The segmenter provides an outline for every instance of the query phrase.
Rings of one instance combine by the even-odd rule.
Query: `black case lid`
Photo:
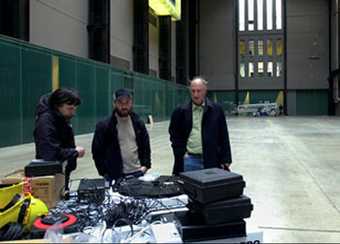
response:
[[[196,184],[200,186],[209,186],[218,184],[223,183],[230,183],[243,181],[243,177],[241,175],[221,169],[217,168],[212,168],[208,169],[205,169],[201,170],[191,171],[180,173],[180,176],[184,182],[187,182],[192,184]]]

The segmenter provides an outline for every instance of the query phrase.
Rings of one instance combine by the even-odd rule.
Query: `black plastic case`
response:
[[[245,186],[245,182],[242,176],[238,174],[221,169],[217,168],[210,168],[212,169],[207,169],[185,172],[179,174],[183,182],[183,187],[184,191],[192,200],[197,201],[203,204],[211,202],[215,202],[221,200],[236,198],[243,194],[243,190]]]
[[[194,218],[188,214],[176,213],[176,217],[180,223],[180,230],[183,241],[188,242],[202,241],[209,240],[214,240],[227,238],[231,238],[242,237],[246,236],[246,221],[242,220],[237,221],[228,223],[212,225],[207,225],[203,223],[199,220]]]
[[[191,214],[195,214],[202,218],[205,224],[211,225],[216,224],[228,223],[229,222],[238,221],[245,218],[249,218],[253,209],[253,205],[251,203],[251,199],[246,196],[242,196],[238,198],[221,201],[216,202],[204,205],[200,204],[196,202],[190,202],[188,206],[190,210]]]

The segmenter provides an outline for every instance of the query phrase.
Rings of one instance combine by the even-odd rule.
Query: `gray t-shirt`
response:
[[[125,117],[121,117],[116,114],[117,121],[117,125],[118,137],[123,163],[123,173],[125,174],[132,173],[138,171],[141,166],[138,157],[138,148],[136,142],[136,138],[132,123],[131,118],[130,116]]]

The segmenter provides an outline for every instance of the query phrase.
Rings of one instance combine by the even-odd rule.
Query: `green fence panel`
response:
[[[95,67],[89,63],[82,61],[78,61],[76,65],[76,87],[82,99],[83,103],[79,106],[78,111],[78,119],[79,123],[77,125],[75,130],[77,134],[81,134],[91,132],[94,130],[96,121],[95,116],[96,118],[96,94],[95,71]]]
[[[21,110],[22,106],[21,99],[21,65],[20,67],[21,59],[21,50],[17,48],[13,45],[4,43],[0,43],[0,52],[1,56],[0,61],[0,102],[2,110],[1,114],[0,125],[0,130],[1,134],[0,139],[0,147],[8,145],[12,145],[22,141],[22,125]]]
[[[35,109],[40,97],[44,94],[50,92],[52,88],[51,81],[51,55],[40,51],[24,48],[22,50],[22,85],[23,91],[22,96],[23,108],[23,143],[27,143],[33,141],[33,134],[35,115]]]
[[[98,67],[96,69],[96,95],[95,93],[96,99],[96,114],[95,118],[98,120],[103,119],[104,117],[108,117],[112,110],[111,96],[111,92],[109,88],[109,79],[110,73],[108,68],[104,68]]]

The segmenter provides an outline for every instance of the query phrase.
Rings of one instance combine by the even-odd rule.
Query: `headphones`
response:
[[[31,198],[26,198],[20,207],[17,220],[16,222],[10,222],[4,225],[0,230],[0,241],[14,240],[19,239],[21,238],[25,231],[24,226],[24,222],[26,214],[31,202]],[[21,194],[16,194],[11,200],[4,208],[0,209],[0,212],[4,212],[8,210],[14,206],[21,198]]]

